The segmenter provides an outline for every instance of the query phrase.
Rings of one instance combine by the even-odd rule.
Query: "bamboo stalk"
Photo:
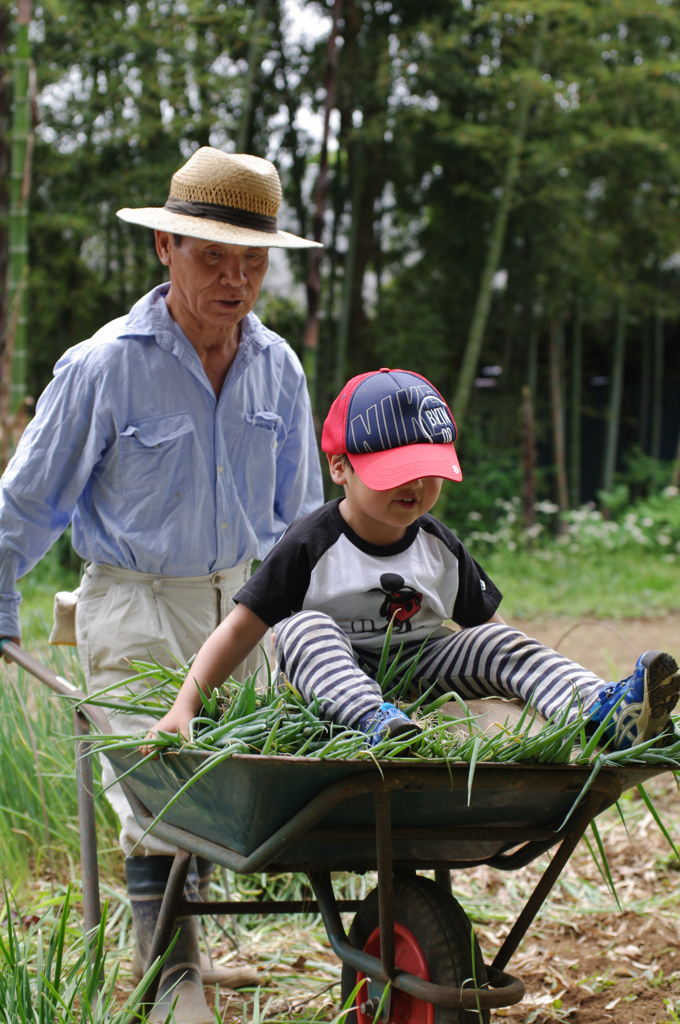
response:
[[[332,11],[332,26],[327,44],[326,93],[324,100],[324,124],[315,194],[315,215],[313,225],[313,238],[317,243],[322,240],[325,208],[328,188],[328,143],[330,128],[330,117],[335,99],[338,21],[341,15],[342,0],[335,0]],[[319,330],[319,312],[321,289],[320,269],[323,251],[319,249],[311,249],[308,257],[307,292],[308,314],[303,336],[303,367],[307,380],[313,414],[317,414],[318,397],[317,392]]]
[[[526,137],[533,91],[525,82],[521,90],[516,127],[510,138],[510,152],[504,175],[500,200],[496,212],[482,272],[475,306],[453,400],[451,407],[455,410],[456,420],[460,425],[465,415],[482,346],[492,298],[493,277],[498,269],[506,232],[507,223],[514,196],[514,189],[519,175],[521,154]],[[547,25],[547,18],[543,17],[533,51],[530,67],[535,68],[541,63],[543,40]]]
[[[572,507],[576,508],[580,503],[581,454],[581,421],[582,399],[582,355],[583,345],[582,316],[580,306],[577,302],[573,331],[571,379],[570,442],[570,480],[571,502]]]
[[[352,216],[348,248],[345,255],[342,291],[342,302],[338,327],[336,348],[335,391],[337,394],[346,382],[346,373],[347,349],[354,279],[354,273],[359,227],[360,206],[363,182],[363,153],[360,139],[356,144],[353,166],[352,197]]]
[[[14,414],[22,407],[26,391],[26,302],[28,255],[28,224],[31,163],[34,136],[31,127],[31,68],[28,29],[31,18],[31,0],[19,0],[17,18],[16,51],[14,62],[14,100],[10,179],[9,235],[7,285],[7,301],[9,309],[16,308],[16,327],[13,340],[13,350],[3,369],[10,381],[9,414]]]
[[[621,404],[625,355],[626,318],[626,308],[624,303],[621,299],[618,304],[615,331],[610,388],[610,396],[604,457],[602,483],[602,487],[605,492],[612,492],[619,440]]]
[[[532,394],[529,384],[522,387],[522,459],[523,471],[522,508],[524,525],[528,527],[534,525],[535,521],[536,486],[536,450],[535,427]]]
[[[262,37],[263,33],[263,21],[265,13],[267,0],[257,0],[252,27],[253,35],[249,45],[247,59],[248,68],[243,88],[244,98],[242,106],[239,128],[235,145],[235,153],[244,153],[248,146],[251,134],[254,103],[254,92],[256,76],[259,69],[259,60],[263,45]]]
[[[676,487],[680,486],[680,433],[679,431],[677,441],[672,473],[671,484]]]
[[[563,325],[559,317],[552,317],[550,325],[550,377],[554,451],[556,468],[557,502],[561,510],[568,509],[569,503],[566,468],[564,416],[561,375],[561,345],[563,334]],[[559,519],[558,531],[564,533],[565,524]]]
[[[642,452],[648,453],[650,433],[649,429],[651,390],[651,354],[650,321],[648,317],[644,317],[642,328],[641,363],[639,416],[638,421],[638,442]]]
[[[660,310],[657,306],[654,318],[653,369],[652,404],[652,424],[650,453],[654,458],[659,459],[661,452],[663,397],[664,351],[664,329],[663,318]]]

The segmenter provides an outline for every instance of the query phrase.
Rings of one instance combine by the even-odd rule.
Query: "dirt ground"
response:
[[[537,622],[514,619],[510,621],[512,625],[593,671],[609,682],[629,675],[638,656],[647,650],[657,649],[669,652],[680,662],[680,614],[653,619],[597,620],[558,618]]]
[[[584,1024],[680,1024],[680,865],[637,791],[632,791],[621,802],[626,826],[613,808],[597,820],[621,909],[583,840],[506,970],[524,980],[527,994],[519,1006],[492,1013],[492,1022],[507,1024],[546,1024],[556,1021]],[[224,1021],[289,1020],[331,1020],[338,1012],[340,965],[332,953],[320,922],[300,918],[262,919],[240,933],[240,950],[211,924],[208,928],[216,960],[258,966],[262,975],[261,992],[221,993],[219,1001]],[[650,648],[666,649],[680,659],[680,615],[663,619],[586,622],[557,619],[541,623],[515,622],[518,627],[612,681],[630,673],[637,655]],[[453,873],[454,894],[474,922],[486,962],[490,962],[547,865],[546,857],[519,871],[505,874],[483,867]],[[680,802],[674,776],[665,773],[646,787],[672,838],[680,845]],[[336,886],[373,886],[369,875],[365,880],[336,879]],[[122,997],[133,989],[123,974],[118,986]],[[214,990],[209,990],[208,1002],[215,1000]]]

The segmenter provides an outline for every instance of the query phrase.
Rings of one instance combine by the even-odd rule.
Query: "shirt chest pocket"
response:
[[[245,414],[246,430],[246,447],[258,450],[275,452],[279,441],[279,436],[283,428],[282,418],[277,414],[265,411]]]
[[[151,499],[154,495],[174,493],[178,496],[188,485],[193,429],[191,418],[187,413],[161,415],[140,419],[126,427],[119,435],[121,490],[124,495],[139,499],[144,498]]]

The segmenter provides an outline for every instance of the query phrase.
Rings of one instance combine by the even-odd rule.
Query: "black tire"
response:
[[[417,876],[409,877],[394,877],[395,922],[402,924],[411,931],[420,945],[426,961],[432,982],[452,987],[460,987],[466,980],[470,986],[473,975],[471,949],[471,923],[457,901],[431,880]],[[368,939],[379,924],[378,893],[376,888],[364,900],[351,925],[349,937],[354,946],[363,949]],[[465,1010],[435,1007],[435,1024],[489,1024],[490,1010]],[[342,964],[341,1001],[345,1004],[357,982],[356,971],[348,965]],[[487,982],[486,971],[481,952],[475,937],[475,975],[479,988]],[[357,1014],[350,1012],[346,1017],[347,1024],[357,1024]]]

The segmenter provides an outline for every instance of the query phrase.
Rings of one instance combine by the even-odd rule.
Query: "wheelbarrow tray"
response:
[[[165,811],[166,806],[203,765],[209,755],[196,751],[179,751],[134,767],[141,759],[136,753],[112,751],[107,753],[118,775],[134,769],[125,779],[137,798],[154,817],[162,816],[154,831],[168,825],[248,859],[281,830],[284,834],[267,865],[268,870],[281,869],[366,871],[376,868],[375,809],[371,788],[387,781],[392,792],[392,846],[394,863],[424,867],[492,862],[500,853],[531,841],[536,855],[560,840],[560,828],[591,773],[588,767],[483,762],[476,767],[468,806],[469,764],[414,761],[321,760],[287,756],[233,755],[202,776]],[[606,784],[600,810],[614,802],[621,792],[660,772],[656,769],[634,768],[603,770],[598,778]],[[310,828],[286,838],[286,825],[314,801],[322,804]],[[336,796],[324,811],[324,793]],[[337,801],[339,784],[349,791]]]

